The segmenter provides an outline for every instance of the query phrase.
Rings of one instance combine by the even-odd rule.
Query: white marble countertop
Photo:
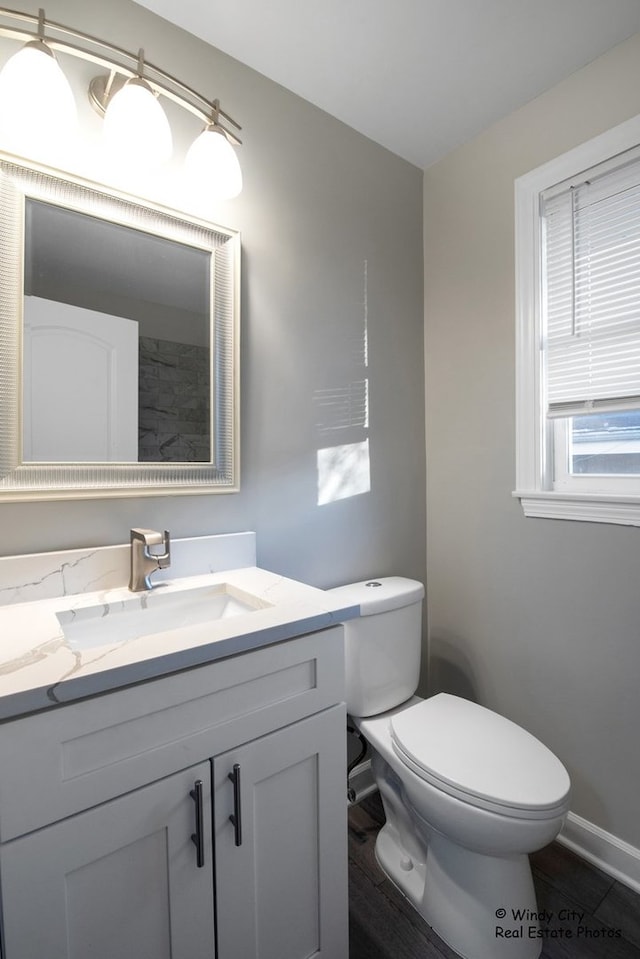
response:
[[[134,594],[124,586],[19,602],[0,607],[0,721],[9,719],[221,659],[335,625],[360,614],[357,606],[344,606],[344,599],[253,566],[164,580],[152,590]],[[157,596],[203,587],[219,588],[226,583],[230,596],[248,600],[254,608],[232,616],[128,638],[115,638],[119,630],[115,626],[107,643],[93,640],[87,647],[69,640],[65,633],[65,620],[72,621],[83,608],[100,607],[100,617],[119,613],[123,603],[154,601]],[[99,615],[95,610],[84,615]]]

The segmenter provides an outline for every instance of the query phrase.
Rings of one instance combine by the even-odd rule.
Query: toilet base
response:
[[[462,848],[438,833],[431,834],[424,862],[416,862],[409,857],[399,841],[399,836],[392,823],[387,822],[380,831],[376,843],[376,857],[383,870],[437,934],[464,959],[538,959],[542,946],[536,919],[537,907],[528,856],[521,855],[505,858],[491,857]]]

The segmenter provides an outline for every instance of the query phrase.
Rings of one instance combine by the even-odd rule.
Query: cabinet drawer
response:
[[[8,840],[103,802],[289,724],[344,700],[344,660],[342,626],[329,629],[97,697],[3,724],[0,728],[0,841]]]

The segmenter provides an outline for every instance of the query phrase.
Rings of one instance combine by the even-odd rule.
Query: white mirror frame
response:
[[[214,225],[158,205],[150,204],[92,183],[34,165],[27,165],[0,154],[0,501],[14,501],[237,492],[239,485],[239,351],[240,317],[240,233]],[[212,325],[212,379],[211,416],[212,428],[211,461],[207,463],[52,463],[22,462],[22,354],[25,206],[30,197],[180,242],[211,252],[210,314]]]

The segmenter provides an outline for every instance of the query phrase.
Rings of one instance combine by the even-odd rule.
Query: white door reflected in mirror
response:
[[[24,296],[24,375],[23,460],[27,462],[138,462],[138,323],[130,320],[33,296]]]

